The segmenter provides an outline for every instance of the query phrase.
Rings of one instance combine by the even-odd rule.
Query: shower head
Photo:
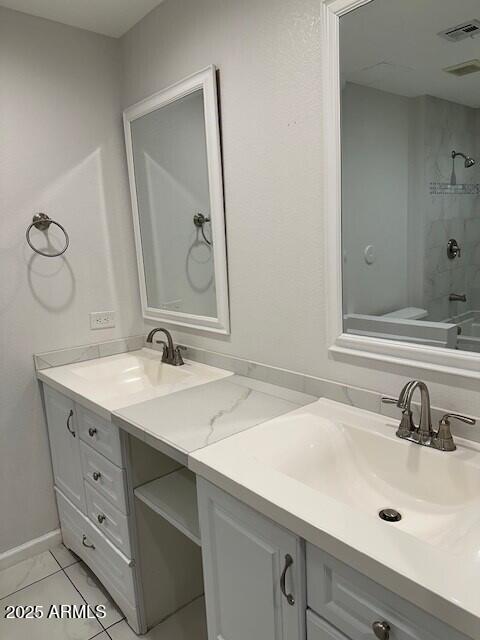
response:
[[[469,168],[475,165],[476,162],[475,159],[461,152],[452,151],[451,155],[453,160],[458,156],[460,156],[464,158],[464,164],[465,168]]]

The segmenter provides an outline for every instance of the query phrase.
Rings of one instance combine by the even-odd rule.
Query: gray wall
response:
[[[0,207],[1,225],[0,278],[0,553],[56,528],[57,524],[46,430],[32,359],[32,353],[139,333],[144,329],[140,316],[120,113],[118,41],[0,8]],[[25,230],[35,211],[44,211],[65,225],[72,241],[65,258],[49,259],[34,255],[25,242]],[[112,309],[117,312],[117,326],[114,330],[89,331],[89,311]],[[43,239],[38,231],[32,238],[42,247]]]
[[[408,98],[347,82],[342,92],[342,230],[344,261],[344,296],[346,313],[378,315],[409,306],[407,258],[407,234],[409,207],[409,149],[410,111]],[[376,258],[373,264],[366,263],[364,252],[369,245],[374,247]]]
[[[0,551],[45,533],[57,526],[45,427],[31,360],[32,353],[142,332],[141,323],[119,104],[128,105],[209,64],[219,65],[232,325],[232,336],[223,339],[176,332],[176,337],[188,343],[278,366],[393,394],[414,371],[359,361],[358,366],[332,361],[327,355],[324,242],[326,212],[322,208],[320,5],[317,0],[167,0],[122,39],[125,69],[122,101],[118,93],[117,43],[109,39],[8,11],[0,12],[0,108],[2,131],[0,187],[2,226],[0,305],[1,319],[0,439],[1,527]],[[24,230],[33,213],[42,208],[66,224],[73,240],[65,261],[34,258],[24,242]],[[470,414],[480,415],[479,384],[431,373],[422,376],[431,382],[434,403]],[[117,310],[117,328],[92,334],[88,327],[88,311],[109,308]]]

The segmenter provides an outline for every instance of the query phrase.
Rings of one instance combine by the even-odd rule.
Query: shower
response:
[[[455,158],[458,156],[464,158],[464,164],[465,168],[470,168],[475,165],[476,162],[475,159],[467,155],[462,152],[458,152],[453,150],[451,154],[452,160],[452,171],[450,184],[454,185],[456,184],[455,163]]]
[[[459,156],[463,157],[465,161],[464,164],[465,168],[469,168],[475,165],[475,159],[462,153],[463,152],[452,151],[452,157],[453,161],[457,156]]]

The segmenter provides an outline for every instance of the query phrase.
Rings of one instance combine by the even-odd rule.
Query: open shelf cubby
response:
[[[199,526],[195,475],[186,468],[182,468],[138,487],[134,491],[136,497],[178,529],[197,545],[201,546],[201,542]]]

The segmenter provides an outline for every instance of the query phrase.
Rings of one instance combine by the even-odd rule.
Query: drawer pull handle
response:
[[[97,517],[98,522],[101,524],[106,520],[106,516],[103,514],[98,514]]]
[[[90,427],[88,430],[89,435],[92,437],[94,437],[97,433],[97,429],[95,428]]]
[[[71,428],[71,420],[73,417],[73,410],[70,410],[66,423],[67,429],[74,438],[76,437],[75,429]]]
[[[387,622],[383,621],[376,621],[372,624],[372,628],[376,637],[380,640],[389,640],[390,636],[390,630],[391,630],[390,626]]]
[[[285,563],[284,568],[281,575],[280,581],[280,585],[281,591],[290,606],[294,606],[295,602],[294,596],[290,593],[287,594],[286,589],[285,583],[286,579],[286,574],[288,570],[293,564],[293,559],[289,553],[285,557]]]
[[[101,477],[101,473],[97,471],[94,471],[92,475],[94,481],[98,481]]]
[[[89,544],[85,541],[87,541],[87,536],[85,535],[83,535],[82,541],[82,545],[85,547],[92,549],[95,549],[95,545],[91,544]]]

